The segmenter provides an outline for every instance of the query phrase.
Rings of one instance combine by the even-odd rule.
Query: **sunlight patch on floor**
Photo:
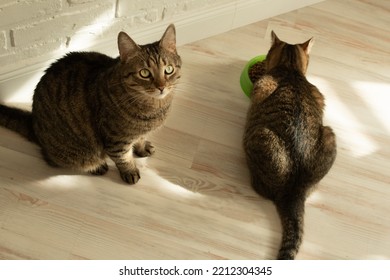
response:
[[[314,204],[319,204],[323,202],[323,199],[320,191],[316,190],[314,190],[307,198],[307,203],[309,204],[316,205]]]
[[[57,176],[52,176],[42,180],[40,183],[45,186],[51,188],[57,188],[72,189],[77,188],[84,187],[91,184],[90,178],[88,176],[80,175],[55,175]]]
[[[326,103],[325,112],[325,125],[330,125],[336,132],[338,140],[347,151],[351,153],[353,157],[360,158],[374,153],[379,150],[379,146],[363,131],[364,127],[349,108],[345,101],[341,100],[339,95],[326,80],[318,77],[311,76],[310,79],[320,90],[324,94]]]
[[[390,111],[389,107],[390,101],[390,83],[379,83],[360,81],[356,81],[352,83],[352,87],[357,91],[366,104],[370,109],[370,113],[374,115],[384,128],[386,128],[388,134],[390,134]]]
[[[142,170],[143,174],[144,174],[143,179],[148,180],[147,184],[149,185],[153,185],[157,186],[168,193],[170,193],[176,196],[182,197],[185,198],[195,199],[203,197],[203,195],[197,192],[194,192],[184,187],[177,184],[173,183],[166,179],[162,177],[155,171],[149,168],[146,168]]]

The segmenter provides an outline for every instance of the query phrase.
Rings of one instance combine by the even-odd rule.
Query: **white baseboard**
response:
[[[142,44],[160,39],[167,25],[172,22],[175,24],[177,32],[177,42],[179,46],[222,33],[249,24],[297,9],[323,1],[322,0],[238,0],[211,9],[201,10],[191,13],[191,15],[185,14],[169,20],[143,26],[133,30],[126,30],[138,44]],[[62,56],[67,50],[61,50],[35,59],[34,65],[24,66],[1,73],[0,74],[0,102],[26,103],[31,103],[33,92],[37,83],[45,70],[54,60]],[[117,56],[117,47],[113,36],[96,42],[94,44],[80,50],[95,50],[113,56]]]

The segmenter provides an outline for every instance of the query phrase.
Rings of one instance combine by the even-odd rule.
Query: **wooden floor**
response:
[[[37,147],[5,129],[0,128],[0,258],[7,259],[275,259],[281,236],[280,221],[272,204],[256,195],[251,189],[241,141],[249,100],[241,91],[239,85],[240,72],[248,59],[267,52],[270,44],[270,33],[273,29],[281,39],[296,43],[315,37],[307,78],[319,87],[327,99],[325,123],[333,127],[338,137],[338,156],[334,166],[307,201],[306,207],[304,240],[297,259],[390,259],[390,36],[388,30],[390,23],[390,6],[388,0],[329,0],[316,5],[263,21],[179,48],[184,64],[182,82],[177,91],[173,109],[164,128],[151,135],[158,152],[151,158],[138,160],[142,178],[136,186],[125,185],[112,165],[108,174],[102,177],[78,174],[68,170],[50,168],[42,160]]]

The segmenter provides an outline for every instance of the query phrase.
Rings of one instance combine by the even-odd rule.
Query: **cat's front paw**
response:
[[[120,172],[121,177],[123,181],[129,184],[136,184],[139,180],[140,178],[140,174],[138,168],[134,169],[136,170],[131,170],[123,172]]]
[[[137,156],[142,157],[148,157],[154,154],[155,152],[155,148],[150,141],[145,141],[145,143],[143,147],[142,148],[135,146],[134,152]]]

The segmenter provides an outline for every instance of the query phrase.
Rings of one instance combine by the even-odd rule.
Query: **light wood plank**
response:
[[[325,96],[327,104],[325,122],[334,128],[338,142],[338,156],[334,166],[307,201],[304,240],[297,259],[390,259],[390,253],[390,114],[388,109],[390,86],[390,6],[387,0],[329,0],[321,3],[247,26],[178,48],[184,62],[183,79],[177,91],[172,112],[164,128],[152,134],[151,139],[157,148],[157,153],[150,159],[138,159],[142,178],[135,187],[123,184],[115,167],[110,162],[110,172],[101,178],[62,169],[51,168],[44,163],[37,147],[11,132],[0,127],[0,259],[275,259],[280,240],[280,222],[273,205],[259,196],[251,189],[241,141],[249,101],[239,88],[239,75],[247,60],[256,55],[266,53],[270,44],[270,32],[274,29],[281,39],[295,43],[315,36],[307,78],[319,87]]]

